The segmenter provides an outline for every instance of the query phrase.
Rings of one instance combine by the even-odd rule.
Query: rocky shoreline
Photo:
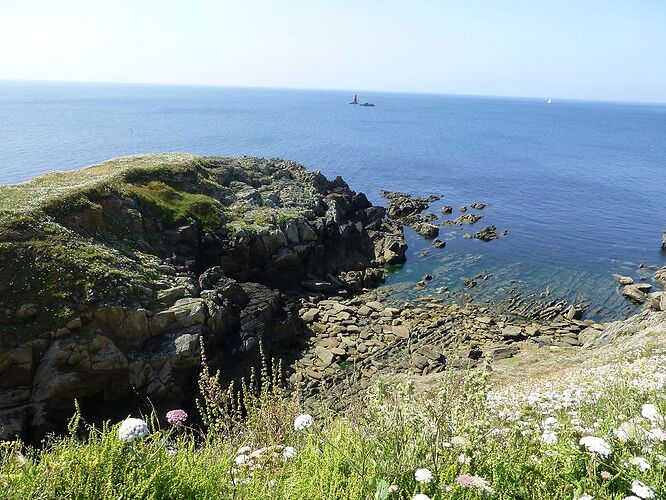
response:
[[[565,317],[571,309],[567,308],[564,317],[560,316],[550,321],[535,321],[518,318],[511,314],[497,312],[493,308],[471,304],[461,305],[446,302],[436,297],[423,297],[413,302],[397,302],[391,299],[391,289],[379,289],[350,298],[333,297],[318,301],[302,301],[300,313],[309,334],[308,348],[293,367],[295,373],[304,375],[306,396],[314,399],[323,387],[329,402],[343,404],[379,377],[401,372],[424,375],[441,371],[447,366],[461,368],[476,365],[486,357],[497,360],[513,357],[526,345],[536,345],[540,347],[580,347],[590,335],[601,332],[610,324]]]
[[[342,408],[377,379],[399,372],[428,376],[446,368],[475,366],[485,359],[505,360],[528,348],[579,348],[609,325],[581,318],[588,304],[547,298],[530,298],[512,294],[501,308],[433,296],[404,300],[389,287],[375,288],[384,281],[387,266],[405,262],[404,225],[412,228],[440,250],[447,244],[438,238],[440,227],[474,225],[484,217],[484,202],[459,207],[460,215],[436,225],[437,215],[425,212],[439,196],[418,197],[385,191],[389,209],[373,206],[364,194],[353,192],[341,178],[330,180],[295,163],[278,159],[201,157],[186,155],[149,155],[114,160],[86,170],[38,178],[24,185],[0,187],[0,193],[11,202],[0,204],[0,274],[6,277],[0,285],[0,424],[2,437],[21,435],[35,441],[48,432],[62,430],[77,398],[87,419],[122,417],[139,409],[191,407],[195,398],[203,344],[212,370],[221,369],[223,384],[247,375],[260,364],[260,345],[267,356],[282,359],[293,383],[301,384],[306,404],[313,405],[322,398],[335,408]],[[625,277],[620,282],[629,298],[640,298],[654,309],[665,310],[666,292],[652,292]],[[488,225],[470,237],[491,241],[509,233]],[[479,275],[464,282],[468,290],[490,275]],[[655,281],[666,287],[665,268],[655,274]],[[424,289],[432,277],[425,275],[416,288]],[[452,205],[441,209],[444,216],[453,215]]]

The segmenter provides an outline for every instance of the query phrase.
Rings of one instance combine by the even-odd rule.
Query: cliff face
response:
[[[260,343],[270,355],[288,352],[298,346],[303,331],[294,297],[305,291],[315,294],[344,289],[352,291],[381,283],[385,265],[403,261],[406,248],[401,227],[387,219],[383,208],[372,206],[363,194],[352,192],[342,179],[329,180],[291,161],[248,158],[214,158],[177,154],[122,158],[80,171],[47,175],[22,185],[0,187],[0,425],[4,436],[20,433],[34,439],[63,425],[77,397],[90,416],[128,415],[142,400],[160,408],[189,403],[195,396],[202,341],[214,368],[219,367],[227,381],[244,374],[256,363]]]

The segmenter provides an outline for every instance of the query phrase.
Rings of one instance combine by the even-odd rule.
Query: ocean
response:
[[[454,205],[453,219],[462,205],[485,202],[484,218],[472,226],[442,228],[441,237],[448,245],[439,250],[407,228],[408,249],[408,263],[391,273],[387,283],[407,290],[427,272],[435,277],[422,293],[437,294],[464,289],[464,280],[482,274],[491,275],[474,289],[479,301],[500,299],[511,288],[539,294],[548,290],[551,297],[582,298],[591,304],[586,317],[612,320],[637,310],[621,297],[613,272],[649,280],[653,271],[638,266],[666,266],[666,256],[661,250],[661,236],[666,227],[666,105],[589,102],[531,99],[359,92],[359,102],[372,101],[376,107],[350,106],[351,91],[248,89],[212,87],[0,82],[0,183],[18,183],[48,171],[73,169],[117,156],[147,152],[181,151],[209,155],[246,155],[290,158],[332,177],[340,174],[353,189],[365,192],[374,203],[385,203],[378,193],[382,188],[422,195],[437,194],[443,197],[430,208],[437,214],[443,205]],[[490,224],[510,234],[490,243],[462,237]]]

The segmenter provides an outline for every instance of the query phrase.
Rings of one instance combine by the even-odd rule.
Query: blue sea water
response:
[[[441,194],[443,199],[430,207],[437,215],[444,204],[456,207],[477,202],[487,203],[483,219],[473,226],[443,228],[441,236],[448,245],[439,251],[408,229],[408,263],[390,276],[389,283],[415,282],[428,272],[436,276],[427,291],[462,288],[463,279],[485,272],[494,276],[481,286],[488,294],[502,293],[514,284],[527,291],[550,290],[554,296],[583,297],[593,304],[589,317],[615,318],[632,310],[620,295],[611,273],[628,274],[640,279],[639,265],[666,265],[666,257],[660,250],[662,230],[666,230],[666,105],[585,102],[525,99],[377,93],[361,93],[359,100],[375,102],[376,108],[349,105],[350,92],[163,86],[0,82],[0,183],[19,183],[46,171],[72,169],[117,156],[144,152],[179,151],[213,155],[248,155],[291,158],[331,176],[342,175],[354,189],[365,192],[373,202],[383,203],[377,191],[384,188],[418,194]],[[465,232],[474,232],[491,223],[510,235],[492,242],[462,239]],[[429,256],[419,256],[424,249],[430,249]]]

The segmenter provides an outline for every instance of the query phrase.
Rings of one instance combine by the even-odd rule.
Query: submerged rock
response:
[[[483,217],[483,215],[480,215],[469,213],[460,216],[453,220],[448,220],[444,221],[443,225],[453,225],[474,224]]]

